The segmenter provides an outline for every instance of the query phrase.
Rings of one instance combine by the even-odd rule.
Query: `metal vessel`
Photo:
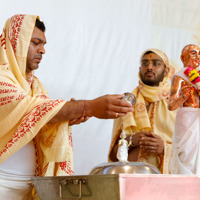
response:
[[[121,99],[124,100],[132,104],[133,107],[136,103],[136,98],[132,93],[126,92],[127,93],[123,93],[125,94],[124,98]]]
[[[121,173],[132,174],[161,174],[159,170],[154,166],[147,163],[141,162],[111,162],[109,163],[103,163],[97,166],[91,170],[90,175],[95,175],[112,174],[117,174]]]

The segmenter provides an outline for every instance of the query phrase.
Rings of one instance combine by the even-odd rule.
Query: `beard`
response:
[[[152,72],[154,75],[154,79],[149,79],[145,77],[145,73],[143,74],[140,73],[141,79],[144,84],[150,86],[158,86],[160,82],[162,82],[164,78],[164,71],[163,69],[162,73],[161,73],[156,76],[154,72]]]

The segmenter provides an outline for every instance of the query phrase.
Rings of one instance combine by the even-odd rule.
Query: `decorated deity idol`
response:
[[[171,86],[170,96],[168,106],[169,110],[174,110],[178,109],[176,117],[175,128],[172,140],[172,159],[170,165],[170,169],[172,174],[200,175],[200,111],[199,106],[200,84],[200,49],[197,45],[189,44],[183,48],[181,56],[181,60],[184,66],[181,70],[174,75],[172,79]]]

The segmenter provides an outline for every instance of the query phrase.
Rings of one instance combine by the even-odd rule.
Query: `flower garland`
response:
[[[188,76],[190,82],[196,86],[200,96],[200,66],[195,69],[193,67],[189,66],[185,69],[184,73]]]

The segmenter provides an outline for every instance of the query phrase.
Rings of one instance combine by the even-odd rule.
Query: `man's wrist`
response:
[[[93,105],[93,100],[83,100],[85,101],[84,104],[85,112],[85,116],[92,117],[93,115],[93,107],[94,103]]]

